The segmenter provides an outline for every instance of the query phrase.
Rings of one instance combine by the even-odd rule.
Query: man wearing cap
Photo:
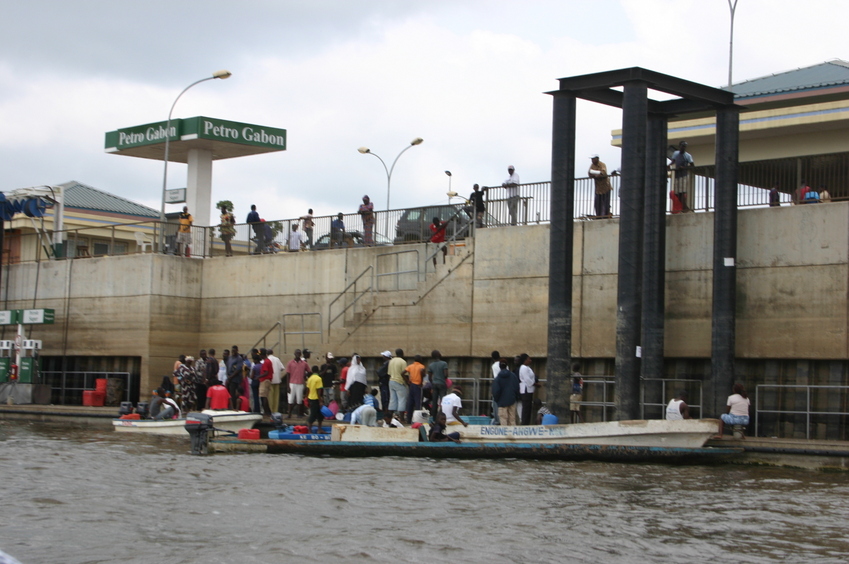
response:
[[[515,168],[511,164],[508,168],[509,177],[501,184],[506,190],[508,212],[511,225],[517,225],[517,214],[519,199],[519,188],[520,180],[518,174],[515,173]]]
[[[389,409],[390,395],[389,383],[390,379],[388,371],[389,364],[393,354],[387,350],[381,353],[381,356],[384,361],[377,372],[378,380],[378,384],[381,400],[381,411],[385,412]]]
[[[374,246],[374,240],[373,233],[375,222],[374,207],[373,202],[371,202],[368,195],[362,197],[362,204],[358,207],[358,212],[361,217],[363,228],[363,238],[365,246]]]
[[[610,217],[610,200],[611,186],[605,163],[601,162],[597,153],[591,156],[591,164],[588,171],[588,176],[594,180],[595,186],[595,196],[594,205],[596,217]]]
[[[682,206],[683,212],[693,211],[693,182],[694,178],[688,169],[694,167],[694,162],[693,158],[687,151],[688,143],[681,140],[678,150],[673,153],[670,167],[674,172],[674,191]]]
[[[308,363],[301,358],[302,351],[299,349],[294,350],[294,358],[286,365],[286,371],[288,375],[288,395],[289,411],[288,416],[291,417],[294,407],[298,405],[298,413],[300,417],[304,415],[303,403],[304,395],[304,386],[306,379],[306,373],[309,368]]]

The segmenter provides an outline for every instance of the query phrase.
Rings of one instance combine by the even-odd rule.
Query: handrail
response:
[[[346,287],[328,306],[329,317],[328,328],[328,333],[330,333],[332,325],[336,320],[347,312],[352,306],[356,304],[363,295],[369,291],[373,291],[373,282],[362,292],[336,316],[332,318],[332,309],[334,304],[340,299],[345,296],[350,288],[356,285],[359,280],[366,274],[375,269],[370,264],[366,269],[351,282]]]
[[[395,290],[399,290],[399,276],[403,274],[410,274],[415,273],[417,282],[420,281],[419,253],[418,249],[412,249],[408,250],[396,251],[377,255],[376,260],[377,261],[384,257],[393,256],[397,256],[403,254],[415,254],[416,258],[415,263],[417,267],[413,270],[397,270],[393,272],[382,273],[378,272],[375,273],[375,277],[378,278],[388,276],[395,276],[396,286]],[[380,291],[379,283],[377,290]],[[398,268],[397,264],[398,264],[396,259],[396,268]]]
[[[255,343],[249,348],[249,351],[259,347],[257,346],[261,343],[265,344],[265,341],[267,337],[273,330],[277,328],[282,327],[281,321],[278,321]],[[276,347],[280,344],[280,337],[278,334],[278,342],[271,347],[272,349]],[[269,348],[265,346],[261,348]]]
[[[323,324],[320,312],[311,312],[309,313],[291,313],[283,314],[282,319],[283,324],[282,329],[283,350],[289,352],[287,340],[287,335],[301,335],[301,349],[306,348],[305,335],[319,335],[319,342],[323,342]],[[319,319],[318,323],[319,331],[307,331],[305,327],[304,318],[307,316],[318,316]],[[286,319],[289,317],[300,317],[301,323],[301,331],[287,331],[286,326]]]
[[[773,414],[780,415],[784,414],[805,415],[806,425],[806,439],[810,441],[811,415],[843,416],[849,415],[849,412],[837,411],[811,411],[811,389],[834,390],[849,390],[849,386],[831,385],[808,385],[804,384],[794,385],[760,384],[755,386],[755,412],[754,416],[755,426],[755,436],[758,436],[759,418],[760,414]],[[770,409],[762,409],[760,405],[760,393],[763,388],[766,392],[766,388],[783,389],[803,389],[806,396],[804,411],[780,409],[768,410]]]

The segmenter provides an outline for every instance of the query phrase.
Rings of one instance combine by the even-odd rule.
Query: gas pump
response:
[[[21,383],[36,383],[38,376],[38,358],[39,352],[42,348],[42,340],[23,340],[20,361],[18,380]]]
[[[14,341],[8,340],[0,340],[0,383],[11,382],[10,373],[13,362],[12,358],[14,354]]]

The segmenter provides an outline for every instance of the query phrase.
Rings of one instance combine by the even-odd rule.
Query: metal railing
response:
[[[359,302],[360,299],[368,293],[374,292],[374,286],[373,277],[374,267],[370,265],[351,282],[346,287],[328,306],[329,317],[328,326],[328,335],[331,332],[333,323]],[[336,303],[347,296],[353,287],[353,297],[343,308],[337,315],[333,316],[333,308]],[[357,285],[366,275],[370,276],[366,278],[367,286],[363,289],[357,291]]]
[[[760,436],[761,420],[773,415],[775,420],[769,423],[775,427],[776,435],[781,435],[777,431],[778,427],[784,423],[796,423],[797,418],[804,418],[805,439],[811,439],[811,429],[813,424],[828,424],[827,419],[832,418],[830,424],[841,429],[839,439],[845,439],[845,420],[832,420],[849,416],[846,406],[849,401],[849,386],[827,385],[793,385],[759,384],[755,390],[755,410],[754,414],[755,436]],[[815,404],[823,405],[834,404],[844,407],[825,411],[816,408]],[[782,408],[781,404],[794,404],[792,408]],[[796,404],[802,404],[802,409],[798,409]],[[795,392],[785,393],[791,390],[800,390]],[[787,396],[793,394],[792,398]]]
[[[51,387],[51,401],[58,400],[59,405],[65,405],[68,400],[73,400],[75,405],[82,405],[82,392],[95,389],[95,380],[99,379],[120,378],[124,380],[123,401],[131,401],[133,389],[133,379],[132,374],[125,372],[55,371],[41,371],[40,374],[43,382]]]
[[[682,389],[686,391],[688,395],[687,404],[693,418],[701,418],[703,391],[703,381],[694,379],[679,379],[646,378],[641,380],[641,418],[653,417],[665,418],[665,410],[669,401],[677,390]],[[660,402],[647,401],[646,396],[650,394],[660,398]],[[647,390],[652,384],[659,385],[661,390],[658,394],[655,388],[651,391]],[[647,415],[646,408],[655,408],[655,413]],[[675,389],[670,392],[667,386],[675,384]]]
[[[176,254],[176,235],[180,224],[170,221],[163,224],[156,220],[69,229],[61,232],[62,244],[51,244],[54,233],[36,226],[34,232],[18,233],[13,231],[29,227],[25,221],[16,219],[8,223],[3,252],[5,263],[32,262],[40,260],[124,255],[142,252],[158,252],[161,238],[165,254]],[[807,171],[807,182],[818,191],[821,184],[828,185],[832,201],[846,200],[849,195],[849,182],[842,171],[849,166],[849,154],[819,156],[832,158],[833,166],[825,171],[813,170],[810,159],[785,159],[739,164],[738,207],[765,207],[769,205],[769,188],[777,183],[782,191],[778,193],[780,206],[790,204],[800,176]],[[475,211],[462,204],[444,204],[374,212],[374,246],[430,241],[429,227],[435,215],[450,222],[446,238],[458,239],[474,235]],[[234,254],[275,253],[287,250],[289,235],[294,224],[303,225],[302,217],[266,221],[253,225],[246,223],[236,224],[231,246]],[[518,185],[517,224],[524,225],[551,222],[550,181]],[[218,226],[191,226],[191,256],[201,258],[225,255],[225,245]],[[487,228],[507,226],[511,222],[509,201],[505,187],[485,187],[484,198],[486,209],[482,223]],[[696,212],[713,210],[715,166],[690,168],[693,179],[692,207]],[[576,177],[574,187],[574,219],[594,219],[595,180]],[[304,250],[331,249],[331,224],[335,216],[313,217],[312,238],[304,245]],[[364,247],[362,217],[357,213],[343,214],[344,232],[342,248]],[[612,217],[620,214],[619,192],[622,176],[609,176],[612,188],[610,205]],[[672,213],[672,202],[667,198],[667,213]],[[672,189],[672,180],[668,178],[667,193]]]
[[[376,267],[377,291],[404,290],[415,289],[420,279],[420,273],[419,262],[420,254],[418,249],[413,249],[380,254],[376,258]],[[402,267],[401,262],[402,255],[414,257],[414,268]],[[402,276],[415,274],[415,278],[408,276],[404,279],[412,279],[412,284],[401,285]],[[386,272],[383,267],[391,261],[395,263],[390,266],[386,266]],[[388,280],[388,284],[383,284],[383,280]]]
[[[268,330],[262,335],[258,341],[251,346],[248,350],[263,348],[272,348],[272,350],[277,349],[282,342],[282,323],[278,321]],[[278,333],[277,341],[269,347],[268,344],[268,336],[276,329]]]
[[[301,341],[300,346],[301,350],[307,348],[306,335],[318,336],[318,343],[323,343],[323,324],[321,312],[313,312],[311,313],[293,313],[283,314],[282,319],[282,328],[283,350],[287,353],[291,352],[287,337],[290,335],[300,336]],[[300,320],[299,330],[287,330],[287,320],[291,318],[296,318]],[[317,318],[317,324],[312,324],[313,327],[317,326],[318,330],[307,330],[306,318]]]

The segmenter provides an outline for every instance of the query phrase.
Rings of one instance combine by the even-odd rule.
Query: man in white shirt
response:
[[[441,411],[446,415],[446,425],[457,425],[461,424],[465,426],[469,425],[459,416],[459,411],[462,407],[462,402],[461,398],[462,392],[459,387],[454,387],[451,392],[441,399]]]
[[[271,389],[269,393],[269,406],[272,413],[279,413],[280,385],[282,381],[281,377],[284,367],[282,361],[277,357],[273,355],[273,349],[267,349],[267,358],[272,362],[272,372]]]
[[[291,230],[288,240],[288,248],[290,252],[297,252],[301,250],[301,247],[304,241],[304,233],[298,230],[298,223],[293,223]]]
[[[350,422],[351,425],[363,425],[372,427],[377,426],[376,421],[376,410],[370,405],[363,404],[352,412]]]
[[[508,212],[510,217],[510,225],[517,225],[517,214],[519,199],[519,188],[520,180],[518,174],[515,173],[515,168],[511,164],[508,168],[509,177],[501,185],[506,188]]]
[[[534,372],[530,367],[531,359],[527,354],[522,354],[520,358],[521,364],[519,370],[520,398],[522,410],[521,417],[521,425],[530,425],[531,423],[533,397],[536,385],[536,378]]]

